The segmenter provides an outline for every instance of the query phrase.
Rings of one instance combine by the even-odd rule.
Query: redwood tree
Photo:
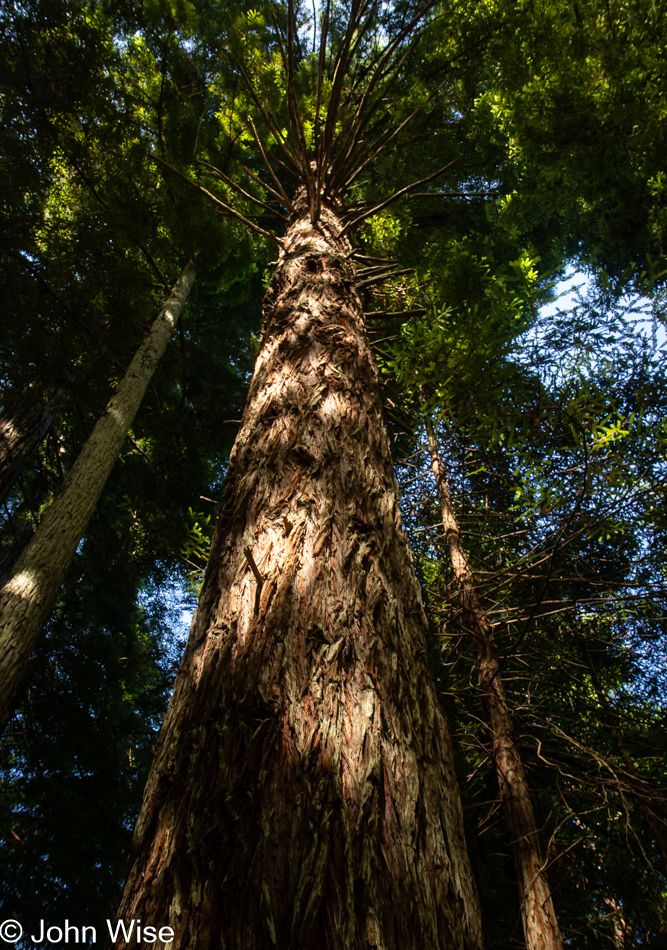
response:
[[[243,63],[238,66],[265,127],[268,145],[252,120],[248,121],[271,184],[252,172],[247,187],[215,168],[211,171],[238,197],[289,219],[281,239],[224,198],[206,192],[222,210],[280,244],[279,260],[265,299],[260,347],[250,392],[228,470],[220,517],[199,602],[137,825],[129,874],[118,917],[174,927],[173,947],[286,948],[480,948],[481,924],[466,848],[449,736],[426,662],[426,621],[400,514],[375,365],[366,333],[359,289],[383,276],[383,266],[358,269],[348,235],[352,227],[413,187],[401,186],[376,203],[349,202],[350,186],[373,160],[394,148],[410,118],[388,126],[387,94],[422,35],[429,4],[402,9],[384,46],[376,5],[355,0],[342,22],[330,24],[330,8],[324,12],[310,113],[306,115],[298,79],[299,27],[291,4],[284,30],[273,20],[286,82],[288,140]],[[262,182],[267,201],[249,189]],[[431,168],[418,185],[443,173]],[[339,38],[331,55],[327,37]],[[279,165],[269,145],[282,151]]]

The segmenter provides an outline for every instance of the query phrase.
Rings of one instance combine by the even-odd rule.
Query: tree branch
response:
[[[268,211],[272,215],[287,221],[287,216],[279,212],[268,204],[252,195],[231,179],[215,166],[208,162],[203,160],[197,160],[198,163],[209,169],[218,178],[241,195],[251,201]]]
[[[362,221],[383,209],[413,189],[434,179],[442,174],[454,164],[458,160],[454,159],[446,165],[428,177],[412,183],[397,191],[387,199],[371,208],[346,224],[341,231],[341,236],[345,235],[350,229],[358,224]]]
[[[283,244],[282,240],[275,234],[271,231],[268,231],[255,224],[243,215],[224,202],[201,185],[191,179],[181,171],[157,156],[152,156],[154,161],[169,169],[193,187],[205,195],[215,204],[220,207],[228,214],[238,220],[252,230],[264,237],[272,241],[282,248]]]
[[[254,138],[262,156],[263,161],[267,170],[276,184],[281,196],[290,212],[294,213],[294,207],[277,176],[274,171],[258,134],[252,118],[249,115],[247,118]]]

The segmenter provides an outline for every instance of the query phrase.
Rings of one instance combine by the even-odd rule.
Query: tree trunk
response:
[[[4,411],[0,417],[0,505],[4,502],[22,471],[27,460],[47,434],[52,424],[51,400],[38,399],[34,387],[30,386],[19,401]]]
[[[514,741],[512,719],[506,700],[500,674],[500,663],[491,625],[477,595],[475,579],[460,539],[459,530],[453,511],[444,468],[431,421],[427,415],[426,428],[446,539],[463,606],[464,626],[473,638],[479,676],[479,685],[485,702],[492,739],[492,745],[501,798],[507,826],[511,839],[514,862],[521,893],[521,908],[524,934],[528,950],[562,950],[562,939],[548,883],[528,786],[519,751]]]
[[[400,526],[398,493],[382,418],[376,370],[364,329],[350,247],[336,215],[325,206],[314,228],[302,199],[265,300],[261,346],[242,423],[229,464],[221,514],[200,599],[135,832],[132,863],[118,918],[174,927],[173,948],[244,950],[404,950],[480,948],[481,927],[466,849],[450,741],[426,664],[424,612],[407,542]]]
[[[146,338],[137,351],[125,375],[67,476],[60,491],[46,512],[35,533],[17,561],[10,578],[0,592],[0,732],[4,728],[12,713],[29,659],[42,627],[50,613],[58,591],[77,546],[82,537],[159,360],[165,350],[195,277],[195,266],[191,261],[185,268]]]

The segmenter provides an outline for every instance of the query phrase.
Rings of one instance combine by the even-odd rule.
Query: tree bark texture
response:
[[[382,414],[376,370],[364,328],[350,246],[333,211],[324,207],[314,228],[302,200],[265,299],[261,347],[239,433],[230,459],[221,513],[198,607],[136,826],[131,870],[117,917],[173,926],[173,949],[278,950],[450,950],[481,947],[481,926],[467,854],[449,736],[426,665],[424,612],[407,542],[400,525],[398,494]]]
[[[426,429],[446,540],[463,607],[463,624],[473,638],[481,692],[485,703],[492,740],[493,754],[506,823],[510,835],[515,868],[519,885],[524,936],[528,950],[562,950],[562,939],[547,878],[528,785],[519,750],[515,744],[512,720],[502,684],[500,662],[493,636],[492,626],[480,602],[476,589],[475,579],[462,543],[452,506],[445,472],[431,420],[426,417]]]
[[[40,399],[31,385],[19,401],[5,410],[0,417],[0,504],[4,502],[21,473],[27,460],[46,436],[52,424],[53,419],[49,400]]]
[[[42,628],[52,609],[58,591],[77,546],[83,535],[160,358],[165,350],[195,277],[195,266],[191,261],[186,267],[144,341],[137,351],[126,373],[68,474],[60,491],[45,513],[35,533],[17,561],[10,578],[0,592],[0,732],[4,729],[13,711],[29,659]]]

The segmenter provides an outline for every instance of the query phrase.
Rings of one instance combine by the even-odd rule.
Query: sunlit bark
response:
[[[78,544],[82,537],[160,358],[164,352],[194,280],[195,266],[189,262],[146,338],[138,350],[118,387],[67,476],[59,493],[45,513],[35,533],[16,563],[9,579],[0,592],[0,731],[4,728],[13,710],[30,656],[43,626],[51,611],[58,591]]]
[[[136,829],[130,873],[118,918],[171,925],[176,933],[171,947],[303,950],[450,950],[481,947],[479,914],[467,856],[449,738],[426,665],[424,612],[408,546],[400,524],[397,488],[384,427],[375,366],[366,337],[349,244],[334,213],[325,206],[314,229],[301,198],[300,215],[290,229],[265,301],[261,346],[241,427],[229,464],[221,514],[200,599]]]
[[[444,466],[440,456],[431,419],[427,417],[426,426],[433,471],[437,488],[446,540],[463,607],[463,624],[473,638],[479,678],[479,685],[486,707],[497,776],[519,884],[524,935],[528,950],[562,950],[562,940],[545,871],[546,863],[543,859],[529,789],[519,751],[514,741],[512,721],[502,683],[499,656],[494,641],[492,627],[478,597],[473,573],[461,541],[458,526],[452,507]]]

